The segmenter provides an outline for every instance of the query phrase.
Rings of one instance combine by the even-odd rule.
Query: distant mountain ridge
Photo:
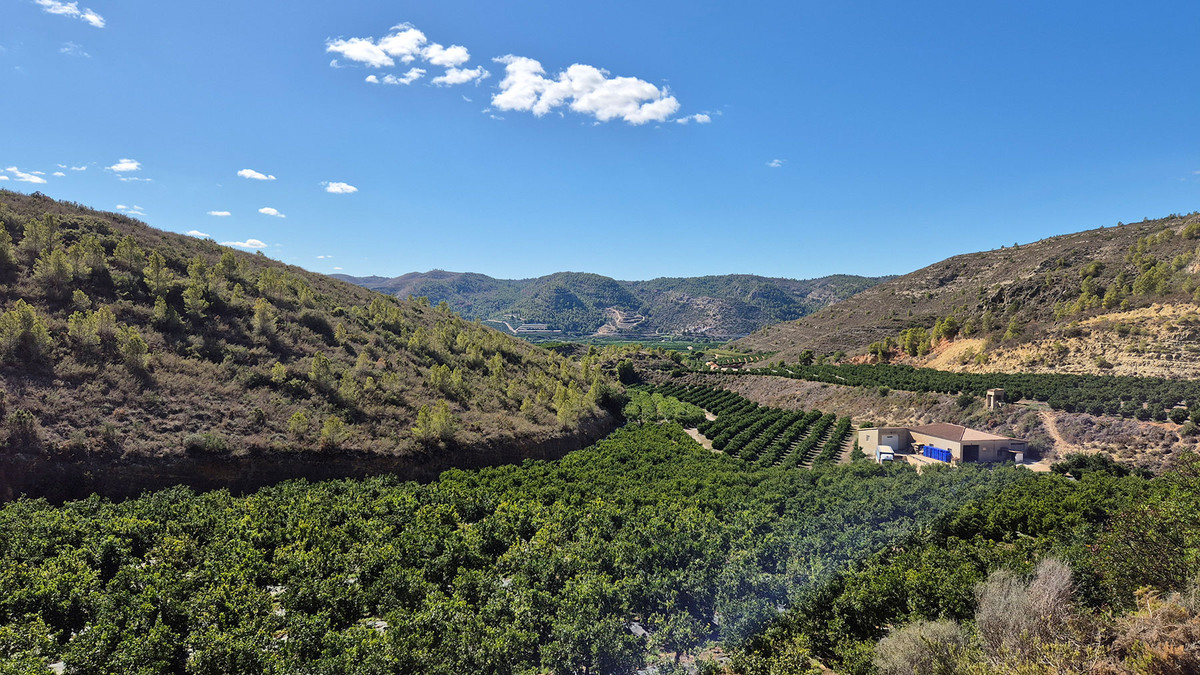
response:
[[[515,280],[493,278],[482,274],[434,270],[395,277],[333,275],[339,279],[398,297],[426,297],[435,304],[444,301],[465,318],[508,322],[515,329],[519,323],[544,324],[567,335],[603,334],[637,336],[657,333],[725,338],[745,335],[770,324],[793,320],[850,297],[887,279],[836,274],[807,281],[737,274],[684,278],[658,278],[646,281],[623,281],[592,273],[562,272],[535,278]]]

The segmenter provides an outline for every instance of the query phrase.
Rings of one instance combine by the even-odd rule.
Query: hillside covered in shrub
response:
[[[448,306],[401,300],[205,240],[155,230],[124,215],[100,212],[41,196],[0,191],[0,411],[4,421],[0,437],[2,453],[59,457],[171,456],[183,453],[242,454],[259,451],[316,452],[342,449],[387,454],[438,452],[449,446],[537,440],[569,433],[585,422],[609,416],[602,408],[612,388],[593,360],[574,362],[455,315]]]
[[[1200,358],[1194,346],[1200,321],[1200,212],[1193,213],[1045,238],[1033,243],[956,256],[890,280],[801,319],[772,326],[735,343],[747,349],[774,353],[785,362],[798,361],[807,349],[818,356],[839,353],[885,361],[901,359],[921,366],[947,344],[963,340],[964,346],[933,366],[949,369],[1089,373],[1114,372],[1144,376],[1193,376],[1200,371]]]

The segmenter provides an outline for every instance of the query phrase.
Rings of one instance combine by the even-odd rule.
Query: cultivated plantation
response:
[[[971,672],[1188,672],[1197,662],[1198,464],[1190,439],[1200,393],[1191,379],[920,367],[873,345],[874,359],[856,358],[853,349],[758,352],[556,344],[549,351],[458,316],[445,303],[397,299],[203,240],[162,233],[129,218],[30,195],[0,192],[0,234],[4,505],[0,513],[0,654],[3,672],[284,673],[631,673],[649,666],[662,673]],[[1046,474],[1008,463],[874,461],[856,445],[856,428],[932,423],[962,423],[1025,440]],[[955,341],[943,317],[918,353]],[[1000,388],[1010,395],[1002,406],[985,407],[984,393]],[[1129,442],[1081,428],[1124,426]],[[1115,462],[1131,447],[1141,469]],[[1136,425],[1161,425],[1161,442]]]

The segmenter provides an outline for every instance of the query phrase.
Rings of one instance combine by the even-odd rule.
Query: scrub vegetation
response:
[[[590,420],[607,417],[616,388],[601,366],[601,353],[573,361],[457,316],[446,305],[400,300],[204,240],[154,230],[123,215],[99,212],[39,196],[0,191],[0,406],[2,451],[72,459],[123,456],[159,457],[182,453],[321,452],[348,450],[387,454],[437,451],[453,445],[531,441],[568,433]]]

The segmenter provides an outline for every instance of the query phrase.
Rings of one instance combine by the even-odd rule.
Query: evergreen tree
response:
[[[13,308],[0,316],[0,344],[3,348],[4,355],[19,362],[40,360],[48,353],[53,343],[45,322],[35,308],[19,298]]]
[[[155,296],[164,296],[168,294],[173,284],[175,275],[167,266],[165,259],[158,251],[152,251],[147,266],[143,269],[144,281],[151,294]]]

